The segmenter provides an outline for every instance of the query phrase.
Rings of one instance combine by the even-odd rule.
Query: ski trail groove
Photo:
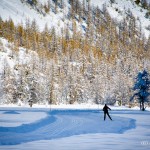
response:
[[[97,113],[90,111],[71,111],[67,110],[69,111],[55,111],[49,112],[47,117],[36,122],[35,122],[28,124],[22,124],[21,126],[13,127],[0,127],[0,145],[14,145],[26,142],[28,142],[40,140],[48,140],[65,137],[76,135],[84,134],[97,133],[118,133],[118,132],[122,133],[126,130],[131,129],[129,128],[134,128],[135,122],[133,119],[125,118],[121,118],[117,117],[115,121],[111,122],[110,120],[109,124],[107,119],[105,123],[103,120],[103,115],[99,113]],[[121,124],[119,128],[115,126],[118,121],[119,123],[121,119]],[[102,120],[99,119],[102,118]]]

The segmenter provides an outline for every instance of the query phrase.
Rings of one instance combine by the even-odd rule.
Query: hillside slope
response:
[[[79,1],[67,0],[63,1],[61,0],[57,1],[53,0],[49,1],[23,0],[17,0],[7,1],[1,0],[0,11],[1,16],[0,23],[0,104],[7,103],[27,104],[30,99],[33,103],[42,104],[59,104],[63,103],[67,104],[80,103],[103,103],[114,104],[117,100],[121,104],[126,105],[130,105],[130,98],[135,93],[132,89],[136,75],[144,70],[150,73],[150,52],[149,19],[145,16],[149,8],[144,9],[141,3],[137,4],[130,0],[125,0],[121,1],[117,0],[113,1],[103,0]],[[137,98],[134,103],[137,104]]]
[[[49,28],[54,27],[59,31],[63,28],[68,24],[72,25],[70,19],[68,19],[68,15],[70,7],[69,1],[68,0],[64,0],[63,3],[63,9],[60,4],[59,6],[56,14],[55,9],[55,4],[53,0],[37,0],[37,4],[36,7],[30,5],[29,0],[18,0],[13,0],[9,1],[1,0],[0,11],[0,16],[1,16],[3,20],[7,20],[10,18],[12,18],[15,24],[23,23],[25,26],[26,19],[30,19],[31,21],[35,19],[40,29],[40,30],[44,30],[45,24],[47,24]],[[140,25],[141,25],[141,29],[147,38],[150,34],[150,17],[148,18],[145,17],[148,10],[143,8],[135,3],[134,0],[125,0],[121,1],[119,0],[115,0],[112,4],[110,0],[91,0],[90,3],[91,7],[95,7],[96,8],[97,6],[102,10],[104,6],[105,6],[112,17],[119,21],[123,20],[123,18],[127,17],[132,13],[136,20],[136,22],[140,29]],[[45,12],[44,5],[48,5],[48,1],[50,6],[50,11],[46,13]],[[84,22],[78,24],[78,29],[82,31],[84,31],[83,24],[84,26]],[[79,0],[81,6],[83,4],[83,0]],[[86,7],[88,5],[86,1],[85,2]],[[58,1],[59,4],[62,1]],[[78,22],[78,20],[75,21]]]

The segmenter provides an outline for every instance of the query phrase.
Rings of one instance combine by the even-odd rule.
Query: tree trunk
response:
[[[140,101],[140,110],[142,110],[142,103]]]
[[[144,111],[145,110],[144,106],[144,102],[140,102],[142,103],[142,111]]]

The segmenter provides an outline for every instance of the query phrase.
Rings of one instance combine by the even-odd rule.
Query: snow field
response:
[[[142,149],[146,147],[139,142],[141,142],[149,139],[150,133],[149,128],[150,124],[149,120],[146,119],[150,113],[150,112],[142,112],[135,110],[119,110],[111,111],[110,113],[114,121],[110,121],[107,117],[106,121],[103,121],[103,111],[93,109],[89,110],[58,110],[40,109],[26,108],[22,109],[14,108],[6,108],[2,107],[0,113],[0,123],[0,149],[25,149],[28,147],[35,149],[48,149],[50,143],[52,150],[59,149],[81,149],[106,148],[108,143],[108,150],[111,147],[116,145],[121,146],[120,144],[125,144],[129,142],[128,147],[139,144]],[[15,124],[12,122],[21,122]],[[47,147],[42,144],[46,143]],[[74,148],[75,143],[78,145]],[[25,115],[27,117],[21,117]],[[119,137],[121,137],[120,142]],[[136,135],[140,134],[140,136]]]
[[[93,110],[87,111],[89,110],[56,110],[52,111],[48,111],[47,113],[47,117],[43,118],[43,113],[41,112],[40,120],[35,122],[31,123],[26,123],[19,126],[13,127],[0,127],[1,136],[0,139],[0,144],[3,145],[12,145],[19,144],[23,142],[27,142],[32,141],[47,139],[53,139],[71,136],[74,135],[86,134],[93,133],[123,133],[124,131],[135,127],[135,120],[131,119],[123,118],[119,118],[114,117],[115,121],[111,122],[108,126],[108,121],[103,122],[103,112]],[[20,114],[19,111],[6,111],[6,112],[2,114],[10,116],[17,115],[15,114],[22,116],[23,113],[27,113],[28,112],[24,112]],[[28,117],[34,116],[34,112],[30,112]],[[1,122],[9,122],[9,120],[1,119]],[[14,120],[18,121],[18,117]],[[120,124],[117,127],[116,124]],[[14,134],[16,138],[14,140]],[[34,118],[32,119],[35,121]],[[12,134],[9,133],[14,133]]]

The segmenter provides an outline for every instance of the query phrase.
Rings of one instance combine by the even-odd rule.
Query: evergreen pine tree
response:
[[[133,90],[137,92],[132,96],[130,100],[133,100],[134,97],[137,96],[140,104],[140,109],[144,111],[145,110],[144,103],[147,102],[148,102],[148,98],[150,94],[149,92],[150,84],[149,75],[145,69],[141,74],[141,72],[139,73],[138,74],[136,78],[135,84],[134,85]]]

